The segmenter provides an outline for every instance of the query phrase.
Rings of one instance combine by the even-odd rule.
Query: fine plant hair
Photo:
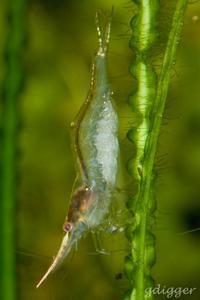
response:
[[[5,76],[2,89],[2,109],[1,132],[0,140],[1,144],[0,186],[0,197],[1,201],[0,212],[0,218],[1,222],[0,231],[1,236],[0,257],[0,299],[12,300],[16,299],[15,260],[14,248],[15,240],[15,215],[16,175],[17,157],[18,159],[17,146],[17,134],[19,126],[19,110],[18,99],[22,89],[23,79],[23,70],[21,62],[21,55],[25,37],[25,30],[24,19],[26,7],[26,0],[9,0],[6,5],[7,11],[7,22],[8,32],[5,47]]]
[[[179,43],[183,24],[183,19],[187,4],[187,0],[177,0],[172,19],[169,26],[169,30],[166,47],[164,48],[162,43],[163,53],[160,71],[153,67],[152,58],[152,54],[154,50],[159,42],[158,36],[160,32],[158,30],[159,25],[158,23],[160,6],[165,5],[158,0],[132,0],[137,7],[137,12],[132,19],[130,24],[132,32],[129,45],[134,54],[134,59],[130,66],[130,72],[134,79],[134,88],[129,97],[129,102],[131,109],[139,115],[138,125],[130,129],[127,134],[128,140],[134,144],[134,152],[128,163],[128,169],[129,173],[137,182],[137,192],[130,197],[127,203],[128,208],[133,215],[133,221],[127,228],[127,237],[130,242],[131,248],[131,252],[125,259],[124,271],[130,283],[130,288],[125,295],[125,300],[137,300],[152,299],[154,295],[145,294],[145,289],[154,287],[154,281],[151,275],[151,270],[156,261],[155,246],[155,237],[151,230],[150,221],[156,210],[156,204],[154,192],[154,183],[155,179],[154,172],[155,158],[158,142],[161,124],[163,119],[165,105],[169,84],[176,56],[177,47]]]

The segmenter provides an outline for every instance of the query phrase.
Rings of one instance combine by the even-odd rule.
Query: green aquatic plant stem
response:
[[[130,40],[130,47],[135,54],[135,58],[130,67],[130,71],[136,82],[136,87],[129,97],[129,102],[133,111],[137,113],[139,119],[137,127],[129,130],[128,135],[129,140],[135,144],[137,150],[133,158],[129,159],[128,168],[130,173],[138,181],[138,192],[136,196],[131,198],[128,203],[130,210],[134,212],[134,220],[135,222],[129,231],[129,238],[132,250],[130,255],[126,257],[125,266],[125,272],[131,283],[132,289],[128,299],[142,299],[141,293],[147,285],[146,281],[151,288],[153,285],[150,274],[150,270],[155,260],[155,240],[153,235],[149,232],[145,231],[145,235],[141,234],[144,230],[144,223],[141,221],[144,214],[142,203],[138,201],[138,196],[141,191],[141,186],[145,171],[144,168],[144,162],[146,158],[145,153],[145,147],[149,136],[150,124],[150,119],[152,108],[156,94],[156,90],[157,84],[155,71],[151,63],[150,56],[152,48],[155,43],[157,35],[156,25],[159,2],[158,0],[133,1],[137,4],[137,14],[132,18],[131,22],[132,36]],[[146,254],[144,253],[148,253],[148,261],[142,262]],[[144,274],[145,280],[142,279]],[[145,245],[144,249],[141,247]]]
[[[149,122],[149,128],[142,151],[142,155],[139,162],[141,166],[138,165],[138,161],[137,159],[129,163],[130,164],[129,168],[134,170],[140,168],[139,189],[137,195],[129,200],[129,208],[134,211],[135,219],[134,227],[129,238],[131,242],[132,251],[130,256],[126,258],[125,268],[132,285],[132,289],[128,299],[137,300],[152,299],[153,295],[145,293],[145,289],[153,286],[153,281],[151,277],[151,269],[155,261],[155,239],[153,235],[149,230],[150,218],[155,209],[155,200],[152,193],[153,185],[153,170],[159,135],[170,79],[171,74],[176,56],[176,52],[182,29],[184,13],[187,5],[187,0],[178,0],[172,22],[166,49],[164,55],[163,63],[161,69],[156,90],[156,96],[152,103],[151,118],[148,120],[149,114],[146,118],[146,122]],[[145,4],[150,8],[149,4],[154,1],[136,1],[139,6],[139,14],[145,14],[140,12],[144,7]],[[138,76],[137,80],[141,81],[145,84],[146,80],[142,76]],[[135,135],[129,133],[133,142]],[[136,137],[136,145],[138,148],[138,141]],[[146,21],[151,19],[146,17]],[[145,86],[143,90],[144,92],[146,90]],[[146,97],[146,101],[150,100]],[[138,35],[139,31],[137,27]]]
[[[15,257],[15,230],[16,226],[15,221],[16,187],[17,134],[19,121],[18,102],[18,98],[21,91],[23,80],[23,69],[21,65],[21,53],[24,42],[25,28],[24,19],[26,8],[26,0],[11,0],[7,2],[7,8],[8,16],[7,20],[8,30],[8,34],[5,49],[5,63],[6,69],[3,87],[3,117],[1,125],[1,142],[0,185],[1,211],[0,209],[1,226],[0,230],[1,234],[0,259],[0,279],[0,299],[12,300],[16,298]]]

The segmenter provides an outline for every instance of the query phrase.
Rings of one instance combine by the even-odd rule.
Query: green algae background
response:
[[[16,287],[16,299],[54,299],[58,300],[69,299],[98,300],[123,299],[123,294],[129,286],[124,275],[118,279],[123,271],[124,257],[128,252],[128,243],[122,234],[102,234],[103,243],[110,255],[97,255],[90,234],[78,243],[77,251],[73,251],[58,271],[54,273],[40,289],[36,290],[36,284],[51,262],[59,246],[62,236],[62,226],[66,214],[75,173],[70,141],[70,124],[86,96],[90,81],[92,57],[97,43],[95,23],[95,11],[99,8],[108,12],[114,4],[114,14],[108,62],[110,79],[114,92],[114,96],[120,119],[120,132],[122,172],[127,182],[131,181],[125,169],[130,146],[126,138],[126,132],[134,121],[134,117],[127,104],[127,99],[134,83],[128,71],[132,56],[127,43],[130,37],[129,21],[133,14],[133,5],[127,1],[71,1],[67,0],[53,1],[27,1],[26,17],[26,38],[22,54],[24,84],[18,99],[18,113],[20,120],[17,139],[18,149],[16,157],[17,170],[15,216],[14,222],[16,267],[15,277]],[[153,271],[153,277],[158,285],[170,287],[193,287],[200,288],[199,231],[186,232],[200,227],[199,217],[200,207],[200,94],[199,80],[200,76],[200,2],[188,6],[184,24],[184,29],[170,86],[165,115],[161,132],[156,167],[156,196],[158,209],[152,227],[157,239],[157,259]],[[7,62],[4,56],[9,25],[8,11],[10,2],[5,0],[0,2],[0,86],[3,91]],[[174,1],[163,1],[161,7],[166,5],[166,17],[163,13],[161,38],[166,34],[164,28],[168,26],[169,3]],[[115,198],[125,201],[133,185],[128,185],[121,183],[127,194],[116,193]],[[199,299],[199,290],[182,299]],[[0,117],[3,118],[3,95],[1,95]],[[0,270],[0,277],[8,276]],[[166,296],[160,295],[157,299],[166,299]],[[161,49],[157,49],[159,62]]]

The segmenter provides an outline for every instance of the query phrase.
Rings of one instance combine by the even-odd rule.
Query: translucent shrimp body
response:
[[[78,177],[80,185],[72,194],[71,202],[66,220],[63,228],[66,233],[64,237],[59,250],[52,264],[40,281],[36,287],[39,287],[49,274],[57,268],[68,254],[75,242],[89,229],[93,229],[103,222],[109,210],[111,199],[112,191],[116,183],[118,150],[119,148],[117,135],[118,129],[118,118],[112,103],[112,94],[107,77],[107,50],[110,36],[111,16],[102,27],[99,24],[99,14],[97,14],[97,30],[99,38],[99,47],[93,63],[91,85],[86,99],[78,114],[76,119],[73,123],[73,143],[78,165]]]
[[[96,56],[96,81],[97,83],[94,88],[92,101],[81,125],[80,132],[80,145],[86,168],[86,183],[98,196],[98,206],[95,213],[95,220],[93,220],[89,226],[98,225],[106,212],[107,212],[110,200],[110,194],[115,185],[117,170],[118,142],[117,136],[118,122],[117,115],[113,107],[111,98],[112,94],[109,86],[107,82],[106,73],[105,56]]]

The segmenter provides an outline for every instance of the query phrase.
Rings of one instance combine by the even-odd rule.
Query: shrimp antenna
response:
[[[109,17],[105,16],[102,12],[103,11],[98,10],[96,13],[96,21],[97,31],[99,43],[98,55],[103,56],[106,54],[110,38],[111,24],[113,15],[113,11],[114,9],[112,5],[111,13]],[[104,19],[102,22],[100,20],[103,16],[103,20]],[[103,21],[104,21],[104,22],[103,26],[101,23],[103,23]],[[107,18],[106,22],[105,21]]]

